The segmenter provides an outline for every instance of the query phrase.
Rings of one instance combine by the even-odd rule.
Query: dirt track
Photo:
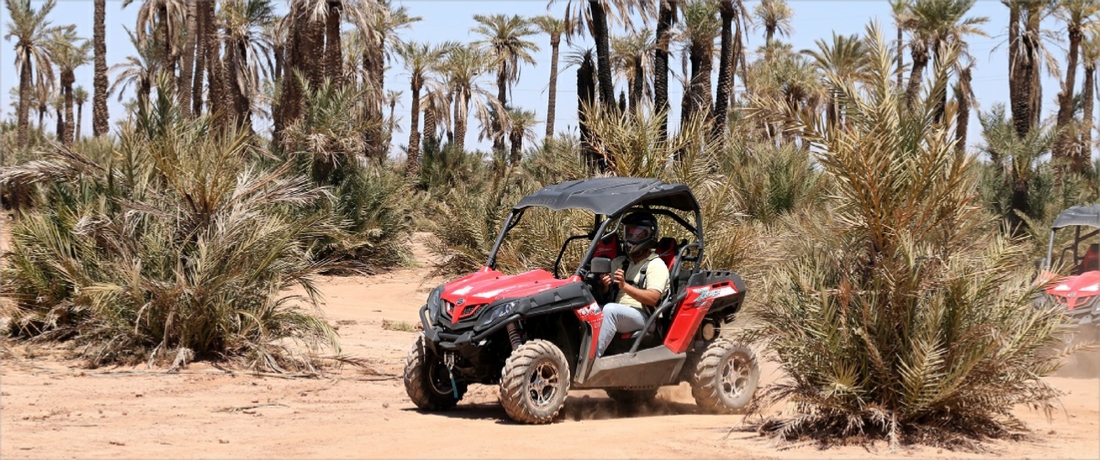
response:
[[[346,355],[368,359],[379,375],[370,375],[349,366],[322,379],[290,379],[226,373],[200,362],[176,374],[165,374],[163,369],[127,368],[83,370],[79,363],[42,356],[26,356],[26,350],[15,346],[0,365],[0,458],[98,458],[483,457],[736,457],[740,458],[875,457],[887,456],[886,445],[840,447],[823,451],[811,445],[777,451],[771,441],[743,428],[741,416],[698,415],[687,387],[663,389],[658,403],[628,413],[616,408],[601,392],[571,392],[563,418],[548,426],[522,426],[510,422],[498,404],[495,387],[475,386],[455,411],[439,414],[418,414],[407,399],[399,376],[405,354],[417,333],[383,330],[382,320],[416,323],[416,308],[422,303],[429,286],[421,283],[425,269],[409,269],[369,278],[330,278],[320,284],[328,302],[324,312],[338,326]],[[1034,432],[1023,442],[987,442],[985,453],[953,452],[930,448],[905,449],[889,456],[961,458],[991,457],[1100,458],[1100,379],[1055,377],[1049,381],[1069,394],[1062,399],[1066,410],[1049,423],[1042,413],[1019,407],[1015,412]],[[764,383],[776,379],[775,366],[765,366]]]

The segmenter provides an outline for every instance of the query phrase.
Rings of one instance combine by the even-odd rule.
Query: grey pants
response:
[[[617,303],[608,303],[602,307],[603,315],[603,320],[598,341],[597,357],[601,357],[609,344],[616,334],[638,331],[644,327],[646,319],[642,312],[634,307]]]

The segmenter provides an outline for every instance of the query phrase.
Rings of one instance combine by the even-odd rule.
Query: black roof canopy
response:
[[[1052,225],[1052,229],[1057,229],[1072,226],[1084,226],[1096,228],[1100,228],[1100,204],[1088,206],[1074,206],[1064,210],[1057,217]]]
[[[548,186],[523,198],[515,205],[514,210],[530,207],[543,207],[555,210],[559,210],[575,208],[586,209],[598,214],[607,215],[615,215],[633,205],[643,201],[652,206],[665,206],[684,211],[694,211],[700,208],[698,203],[687,186],[682,184],[668,184],[656,179],[612,177],[570,181]]]

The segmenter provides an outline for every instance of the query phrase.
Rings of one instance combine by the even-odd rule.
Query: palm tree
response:
[[[629,29],[633,27],[631,17],[637,12],[644,21],[648,21],[651,14],[649,1],[637,0],[565,0],[566,4],[565,20],[567,28],[575,27],[579,30],[586,31],[594,40],[596,47],[598,86],[601,105],[608,109],[615,105],[614,92],[610,60],[610,37],[609,26],[611,21],[621,24]],[[551,4],[564,0],[549,0]]]
[[[831,43],[821,39],[815,40],[818,50],[803,50],[801,53],[812,58],[812,66],[822,73],[827,81],[861,82],[866,80],[869,75],[868,51],[865,47],[864,40],[856,35],[847,36],[837,35],[834,31]],[[827,117],[830,123],[839,123],[841,110],[837,100],[836,88],[831,91]]]
[[[551,52],[550,74],[548,88],[548,103],[546,119],[546,138],[554,136],[554,123],[555,119],[559,54],[559,48],[561,40],[563,34],[570,35],[573,31],[566,28],[565,21],[550,15],[543,15],[532,18],[531,22],[543,32],[549,35],[550,39]]]
[[[1092,134],[1094,123],[1094,106],[1097,84],[1095,77],[1097,63],[1100,62],[1100,30],[1094,31],[1090,36],[1081,42],[1081,58],[1084,70],[1084,79],[1081,98],[1082,112],[1081,140],[1078,149],[1077,162],[1087,162],[1091,156],[1091,150],[1093,149]]]
[[[897,85],[899,89],[904,87],[904,36],[905,24],[909,21],[908,10],[913,0],[890,0],[891,9],[897,32],[896,49]]]
[[[454,105],[454,134],[453,143],[460,150],[464,150],[464,145],[470,104],[473,102],[476,116],[485,125],[491,124],[490,107],[498,113],[505,113],[496,97],[482,87],[481,78],[490,70],[491,62],[488,55],[479,47],[460,46],[451,50],[440,66],[440,71],[445,77]]]
[[[1056,135],[1052,128],[1039,126],[1021,137],[1015,132],[1015,124],[1006,118],[1004,106],[998,103],[988,112],[981,112],[978,117],[982,127],[984,142],[981,148],[1001,171],[1001,176],[1005,182],[1005,189],[1010,191],[1006,208],[1000,213],[1015,232],[1021,232],[1025,223],[1024,217],[1033,217],[1032,194],[1033,183],[1038,173],[1035,165],[1038,159],[1051,151]]]
[[[497,72],[498,100],[502,106],[508,107],[508,92],[510,85],[518,81],[520,74],[520,63],[537,65],[530,53],[539,51],[539,46],[526,38],[538,33],[534,26],[526,19],[518,15],[509,16],[501,14],[488,15],[475,15],[474,19],[479,24],[470,31],[484,38],[474,43],[486,50]],[[500,120],[494,120],[493,125],[494,151],[504,150],[504,132]]]
[[[273,8],[269,0],[227,0],[222,5],[220,16],[221,22],[224,26],[223,40],[225,51],[225,64],[227,68],[226,84],[230,99],[226,105],[230,110],[231,116],[236,119],[238,127],[251,129],[251,104],[253,93],[259,89],[261,73],[266,78],[271,74],[271,64],[270,57],[271,43],[265,31],[274,20]]]
[[[90,62],[92,43],[84,39],[80,39],[76,36],[75,29],[70,27],[56,30],[52,36],[50,46],[55,62],[59,69],[61,95],[64,100],[65,117],[59,138],[64,145],[71,145],[73,141],[74,128],[73,123],[73,85],[75,81],[75,69]]]
[[[713,124],[711,128],[711,136],[724,143],[723,133],[726,127],[727,112],[733,91],[733,83],[736,73],[738,60],[742,58],[743,49],[742,24],[742,19],[749,17],[748,12],[744,5],[742,0],[723,0],[718,4],[722,23],[721,42],[721,50]]]
[[[1058,98],[1058,108],[1056,120],[1056,127],[1058,135],[1052,154],[1056,158],[1069,158],[1074,143],[1072,133],[1069,126],[1073,120],[1074,96],[1080,44],[1084,36],[1086,26],[1095,27],[1096,16],[1100,9],[1100,3],[1095,0],[1059,0],[1054,10],[1054,15],[1065,23],[1069,43],[1065,76]],[[1075,165],[1075,169],[1081,169],[1088,163]]]
[[[721,34],[721,23],[718,17],[718,4],[711,0],[686,0],[681,7],[683,15],[679,30],[679,40],[683,42],[690,64],[690,92],[685,92],[686,104],[682,119],[687,120],[699,115],[708,116],[711,109],[711,76],[713,64],[714,41]]]
[[[1040,73],[1044,63],[1048,69],[1056,69],[1057,65],[1052,55],[1046,50],[1040,28],[1041,22],[1048,14],[1054,1],[1014,0],[1001,0],[1009,9],[1008,45],[1009,63],[1009,97],[1013,123],[1018,137],[1024,138],[1030,130],[1038,126],[1041,114],[1042,98],[1041,94]]]
[[[49,48],[50,38],[57,28],[52,26],[47,17],[56,4],[55,0],[49,0],[37,11],[32,8],[29,0],[5,0],[5,5],[8,11],[10,20],[7,25],[8,31],[4,39],[10,41],[12,37],[16,37],[15,52],[15,65],[19,72],[19,105],[17,109],[17,145],[22,148],[28,144],[28,117],[31,85],[41,88],[51,86],[54,78],[52,70],[52,59]]]
[[[78,85],[73,89],[73,96],[76,107],[75,130],[75,139],[79,141],[82,137],[81,125],[82,123],[82,106],[88,101],[89,95],[87,91],[83,87]]]
[[[965,51],[964,35],[986,35],[978,26],[988,21],[986,17],[964,17],[973,5],[975,0],[916,0],[909,7],[910,22],[907,28],[911,36],[910,46],[913,63],[906,93],[906,106],[912,109],[917,100],[917,95],[921,88],[922,74],[930,59],[934,57],[939,58],[941,48],[949,42],[957,46],[960,51]]]
[[[669,113],[668,93],[669,61],[669,45],[672,37],[672,28],[676,21],[679,2],[675,0],[658,0],[659,4],[658,11],[658,20],[656,34],[654,69],[654,110],[659,113]],[[660,119],[660,140],[664,140],[667,136],[667,116]]]
[[[185,116],[190,116],[192,112],[193,79],[196,60],[196,51],[199,42],[198,38],[199,24],[198,20],[199,10],[198,2],[189,1],[184,5],[185,12],[183,42],[180,72],[177,79],[177,99],[179,103],[181,113]]]
[[[772,53],[770,49],[770,45],[776,33],[782,36],[789,36],[793,31],[791,20],[793,16],[793,11],[786,2],[785,0],[763,0],[754,9],[754,13],[759,21],[758,26],[764,28],[765,32],[765,59],[771,59]]]
[[[169,75],[176,76],[176,64],[179,58],[183,28],[186,20],[186,0],[143,0],[137,14],[136,27],[136,37],[138,41],[143,42],[151,39],[157,43],[161,48],[162,69]],[[122,8],[126,7],[137,0],[123,0]]]
[[[965,65],[957,65],[957,69],[958,80],[954,88],[956,103],[956,122],[955,126],[956,150],[961,153],[965,152],[967,141],[967,134],[971,108],[974,104],[975,98],[972,86],[972,71],[974,67],[974,60],[967,55]]]
[[[630,114],[636,114],[644,94],[649,92],[649,77],[645,72],[652,67],[654,42],[650,30],[644,29],[639,32],[629,32],[625,37],[612,37],[611,42],[613,71],[626,81],[629,89],[628,109]]]
[[[367,122],[365,141],[368,157],[381,159],[385,156],[383,135],[384,125],[382,113],[382,106],[384,95],[384,71],[386,61],[392,58],[393,51],[402,40],[396,35],[401,30],[410,28],[413,23],[420,21],[420,17],[410,16],[405,7],[394,7],[389,0],[379,0],[375,2],[357,2],[358,7],[363,11],[352,13],[357,32],[363,44],[362,60]]]
[[[384,139],[385,146],[384,151],[388,152],[392,143],[393,134],[399,130],[397,126],[397,120],[395,112],[396,106],[400,100],[403,93],[402,91],[392,90],[387,90],[384,98],[384,102],[390,109],[388,120],[386,123],[385,140]]]
[[[535,142],[535,137],[534,126],[538,123],[535,112],[521,109],[511,109],[509,112],[509,118],[511,122],[511,129],[509,140],[511,145],[509,159],[509,164],[513,167],[518,166],[522,158],[523,141],[526,139]]]
[[[406,177],[412,177],[418,175],[420,138],[419,125],[421,91],[428,76],[428,71],[438,65],[445,54],[455,44],[446,44],[434,46],[414,41],[408,41],[398,45],[395,52],[401,57],[406,70],[410,77],[410,85],[411,103],[409,137],[406,167]]]
[[[139,41],[134,34],[127,29],[130,40],[137,53],[126,57],[124,61],[111,66],[112,71],[119,71],[109,90],[109,94],[118,91],[118,100],[121,101],[124,93],[131,86],[135,87],[137,103],[137,110],[144,111],[161,65],[160,51],[152,41]]]
[[[94,14],[93,37],[95,57],[93,87],[93,135],[97,137],[106,134],[109,128],[109,113],[107,105],[108,85],[106,57],[105,28],[105,0],[94,0]]]

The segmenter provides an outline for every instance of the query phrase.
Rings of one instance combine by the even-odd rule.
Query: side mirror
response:
[[[590,273],[597,275],[607,274],[611,273],[611,259],[604,257],[594,257],[591,262],[591,268]]]

